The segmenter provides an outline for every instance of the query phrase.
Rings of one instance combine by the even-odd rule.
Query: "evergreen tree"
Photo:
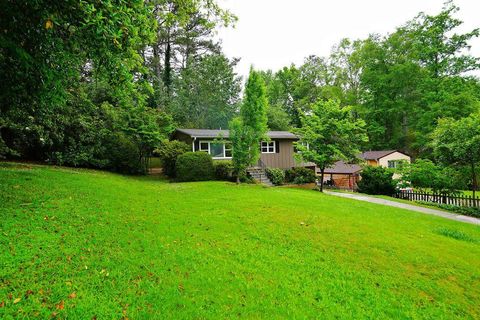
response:
[[[246,85],[244,98],[240,112],[240,116],[230,122],[230,137],[232,141],[232,145],[233,153],[232,158],[237,177],[237,183],[245,173],[247,167],[254,164],[258,161],[260,154],[259,143],[266,138],[267,126],[267,115],[268,103],[266,95],[266,90],[265,83],[261,75],[252,68],[249,75]]]

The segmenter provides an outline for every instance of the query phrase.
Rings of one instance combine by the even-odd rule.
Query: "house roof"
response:
[[[403,154],[405,154],[397,150],[384,150],[382,151],[368,151],[364,152],[359,155],[359,158],[366,160],[377,160],[393,153],[398,152]]]
[[[220,137],[229,138],[229,130],[204,129],[188,129],[178,128],[177,131],[185,134],[191,137],[204,138],[215,138]],[[290,132],[286,131],[268,131],[267,136],[272,139],[299,139],[296,135]]]
[[[325,169],[324,173],[327,174],[352,174],[360,172],[362,168],[360,165],[356,164],[348,164],[343,161],[337,161],[332,167],[328,168]]]

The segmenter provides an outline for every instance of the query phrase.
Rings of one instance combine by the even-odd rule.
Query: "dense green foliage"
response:
[[[478,186],[477,181],[477,167],[480,163],[480,111],[467,117],[457,120],[450,118],[440,119],[439,124],[433,134],[433,147],[436,157],[442,162],[448,164],[453,164],[459,166],[467,166],[470,170],[470,178],[473,194],[475,197],[475,192]]]
[[[351,162],[355,161],[357,156],[361,150],[361,146],[366,143],[368,139],[364,129],[365,125],[364,120],[356,119],[350,107],[341,107],[338,100],[329,100],[325,102],[319,101],[311,106],[312,113],[301,115],[301,121],[302,127],[296,131],[300,137],[299,141],[295,143],[296,147],[299,152],[299,157],[306,162],[313,162],[321,170],[321,178],[320,191],[323,191],[323,187],[324,169],[333,165],[336,161],[341,160]]]
[[[167,138],[176,125],[203,126],[215,128],[226,125],[236,111],[239,92],[239,79],[233,71],[236,61],[224,58],[219,44],[214,42],[214,28],[232,24],[236,18],[212,1],[175,0],[135,1],[112,0],[108,1],[65,1],[58,3],[45,1],[7,2],[3,4],[0,19],[0,65],[4,78],[0,85],[0,158],[20,158],[76,166],[102,168],[134,173],[145,173],[146,163],[153,150],[161,146],[161,141]]]
[[[39,318],[98,319],[127,318],[131,319],[190,318],[214,319],[223,318],[357,318],[474,319],[480,317],[479,295],[480,229],[476,226],[395,208],[335,197],[308,190],[285,188],[265,188],[255,185],[237,185],[225,182],[171,183],[149,177],[127,177],[98,171],[9,164],[0,164],[0,279],[0,319]]]
[[[417,159],[412,163],[402,163],[398,172],[400,173],[402,182],[407,183],[407,186],[411,185],[416,188],[430,190],[434,191],[436,193],[440,193],[444,194],[449,193],[453,193],[464,188],[465,186],[463,176],[450,167],[441,166],[436,164],[430,160],[426,159]]]
[[[312,170],[307,168],[301,167],[296,167],[289,169],[285,170],[285,181],[289,183],[298,184],[302,184],[311,183],[315,182],[317,178],[315,172]]]
[[[215,178],[218,180],[233,181],[235,177],[234,172],[234,167],[232,161],[228,160],[215,160],[214,163]]]
[[[470,55],[468,50],[470,41],[479,36],[479,28],[462,34],[457,31],[464,29],[461,21],[454,17],[458,9],[452,2],[447,2],[441,12],[433,16],[422,13],[398,28],[392,34],[382,35],[375,34],[366,39],[358,40],[343,39],[334,47],[330,56],[326,57],[308,56],[301,66],[290,65],[275,73],[268,71],[263,73],[266,82],[270,105],[280,109],[289,115],[291,126],[302,127],[301,114],[310,113],[313,103],[319,100],[338,99],[342,106],[352,106],[356,115],[365,121],[369,139],[366,148],[374,150],[384,150],[395,149],[403,150],[414,156],[431,157],[430,136],[437,124],[439,118],[448,117],[459,119],[480,109],[480,83],[477,77],[469,76],[469,71],[480,69],[480,58]]]
[[[268,104],[265,83],[260,73],[256,72],[252,67],[246,85],[244,98],[240,110],[240,116],[233,119],[229,125],[233,152],[232,159],[237,179],[241,179],[245,174],[245,170],[248,166],[256,164],[260,157],[259,145],[262,140],[266,140],[267,124],[267,116]]]
[[[281,185],[285,183],[285,171],[281,169],[277,168],[268,168],[265,170],[268,178],[272,183],[274,185]]]
[[[183,142],[175,140],[166,140],[162,142],[161,147],[155,150],[155,152],[159,157],[162,163],[163,171],[164,174],[170,177],[175,177],[176,171],[176,163],[178,156],[179,156],[191,150],[191,146]]]
[[[186,152],[186,153],[179,155],[176,162],[176,172],[175,176],[177,181],[199,181],[212,180],[214,177],[214,167],[212,157],[208,154],[204,152]]]
[[[361,175],[361,180],[357,183],[358,187],[358,192],[363,193],[377,195],[386,195],[391,196],[395,191],[396,185],[396,181],[392,179],[394,173],[384,167],[378,166],[367,166],[363,168]]]

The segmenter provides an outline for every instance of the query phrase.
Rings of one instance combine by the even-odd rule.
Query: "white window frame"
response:
[[[276,153],[276,142],[274,141],[262,141],[260,146],[262,155],[263,154],[269,154]],[[265,147],[267,151],[264,151],[264,149]],[[272,147],[271,143],[272,145],[273,143],[273,149]]]
[[[232,148],[226,149],[226,144],[228,143],[232,144],[229,142],[216,142],[212,140],[203,140],[199,141],[199,147],[198,151],[201,152],[206,152],[211,155],[211,144],[222,144],[223,146],[223,157],[213,157],[212,155],[212,159],[232,159],[231,155],[230,157],[227,157],[226,154],[226,150],[228,150],[232,151]],[[208,150],[201,149],[201,144],[203,143],[207,143],[208,145]]]
[[[391,169],[396,169],[398,165],[399,160],[388,160],[387,163],[387,167]],[[390,166],[391,162],[393,165],[394,166]]]
[[[301,142],[301,145],[305,146],[307,149],[308,150],[310,150],[310,147],[309,142]],[[295,153],[299,154],[303,153],[299,150],[298,151],[298,147],[295,151],[296,151]]]

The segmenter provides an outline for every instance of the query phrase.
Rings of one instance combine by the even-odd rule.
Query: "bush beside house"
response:
[[[270,181],[275,185],[281,185],[285,183],[285,171],[281,169],[275,168],[267,168],[266,170],[266,174]]]
[[[378,166],[374,167],[372,166],[368,166],[363,169],[361,176],[362,178],[358,183],[358,192],[362,193],[380,195],[386,195],[391,196],[395,192],[396,184],[396,180],[393,179],[393,172],[383,167]]]
[[[154,151],[159,157],[163,165],[163,173],[169,177],[175,177],[176,171],[176,162],[178,157],[183,154],[191,150],[191,146],[183,142],[175,140],[170,141],[164,141],[161,148]]]
[[[179,181],[199,181],[212,180],[214,177],[214,167],[212,157],[208,154],[204,152],[187,152],[177,157],[176,163],[176,179]]]
[[[302,167],[294,167],[296,168],[289,169],[285,171],[285,180],[287,183],[300,184],[304,184],[311,183],[315,182],[317,178],[315,173],[313,170]]]
[[[235,181],[234,168],[232,161],[228,160],[219,160],[214,162],[214,170],[216,180]]]

